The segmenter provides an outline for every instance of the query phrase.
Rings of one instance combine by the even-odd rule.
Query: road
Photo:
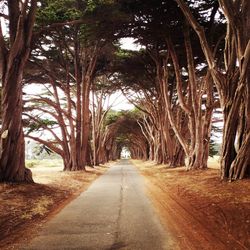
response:
[[[130,164],[128,160],[123,160],[110,168],[104,175],[99,178],[84,192],[76,199],[67,206],[44,226],[39,235],[32,240],[24,249],[28,250],[33,249],[42,249],[46,250],[61,249],[72,249],[93,250],[97,249],[110,250],[114,249],[149,250],[173,249],[170,245],[170,240],[168,235],[161,225],[151,202],[147,197],[145,193],[143,179],[134,167]]]

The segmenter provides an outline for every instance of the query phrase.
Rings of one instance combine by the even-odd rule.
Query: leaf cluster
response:
[[[122,87],[133,89],[135,91],[142,89],[151,89],[155,87],[155,79],[156,69],[154,63],[148,54],[145,50],[137,51],[124,51],[120,50],[117,54],[116,59],[114,63],[114,71],[118,73],[117,78],[120,80],[115,82],[121,83]]]
[[[45,127],[45,126],[47,127],[57,125],[57,122],[49,119],[45,119],[39,118],[35,121],[31,121],[27,123],[28,132],[27,132],[28,134],[32,132],[40,130],[40,129]]]
[[[40,7],[39,7],[37,12],[36,21],[37,25],[46,25],[54,23],[62,22],[79,19],[82,15],[82,11],[78,8],[78,1],[74,0],[56,0],[58,1],[50,0],[43,0],[41,1],[40,2]]]

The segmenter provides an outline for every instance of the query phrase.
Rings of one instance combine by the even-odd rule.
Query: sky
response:
[[[120,39],[121,47],[122,49],[129,50],[133,50],[137,51],[141,49],[143,47],[140,45],[135,44],[135,39],[130,37],[127,38],[124,38]]]
[[[121,111],[122,110],[130,110],[134,108],[134,105],[130,104],[124,96],[119,92],[112,94],[110,98],[110,103],[114,103],[112,107],[113,110]]]

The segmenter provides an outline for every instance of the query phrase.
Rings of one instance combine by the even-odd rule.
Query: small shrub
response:
[[[38,161],[32,160],[28,160],[30,161],[26,161],[25,165],[27,166],[25,167],[31,168],[35,167],[40,163]]]

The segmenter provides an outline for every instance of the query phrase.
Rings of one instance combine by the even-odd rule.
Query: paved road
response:
[[[151,203],[145,195],[143,179],[138,173],[136,169],[126,160],[122,160],[117,164],[110,168],[104,175],[99,178],[83,193],[46,224],[40,233],[25,249],[42,249],[46,250],[61,249],[72,249],[93,250],[97,249],[104,250],[121,249],[142,250],[152,250],[171,249],[167,243],[167,235],[160,223],[156,215]]]

